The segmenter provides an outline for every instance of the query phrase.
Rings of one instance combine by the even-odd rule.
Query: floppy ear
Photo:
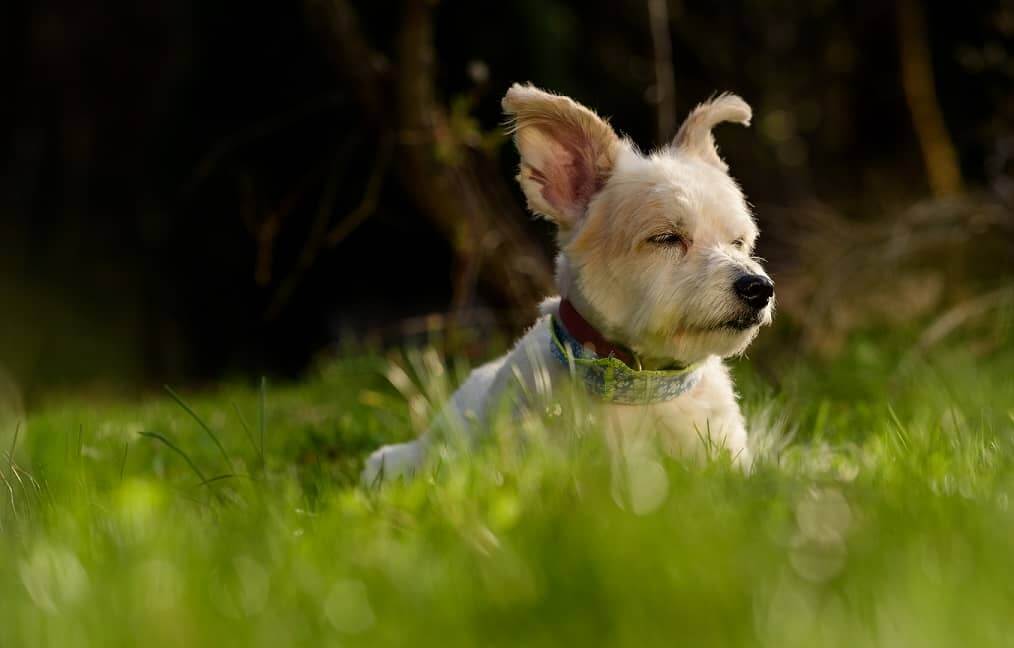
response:
[[[568,98],[545,92],[530,85],[514,84],[502,99],[502,106],[509,119],[508,126],[521,157],[520,171],[517,178],[532,210],[566,228],[574,227],[583,216],[590,200],[603,186],[612,170],[621,144],[620,139],[609,125],[592,111]]]
[[[692,110],[681,126],[674,140],[674,144],[678,149],[698,155],[708,162],[725,171],[729,168],[720,157],[711,131],[714,126],[722,122],[733,122],[749,126],[753,111],[746,102],[735,94],[725,93],[701,104]]]

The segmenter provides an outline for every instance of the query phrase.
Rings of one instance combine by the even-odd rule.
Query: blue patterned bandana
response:
[[[612,403],[633,405],[663,402],[680,396],[695,386],[701,378],[701,372],[696,364],[678,370],[634,370],[614,356],[600,357],[569,334],[564,326],[553,316],[550,323],[551,349],[552,355],[571,370],[572,375],[579,378],[589,392],[601,400]]]

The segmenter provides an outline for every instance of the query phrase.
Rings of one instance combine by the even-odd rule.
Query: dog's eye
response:
[[[737,239],[733,241],[732,241],[731,245],[736,248],[739,249],[743,249],[744,245],[744,243],[743,239]]]
[[[669,247],[674,246],[678,246],[687,247],[687,240],[680,234],[673,232],[654,235],[648,239],[648,242],[657,245],[665,246]]]

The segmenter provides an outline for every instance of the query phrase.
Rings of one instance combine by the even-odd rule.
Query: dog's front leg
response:
[[[428,436],[424,436],[414,441],[398,444],[385,445],[372,453],[367,460],[361,476],[361,483],[365,486],[374,486],[382,483],[400,478],[410,478],[424,462],[430,444]]]

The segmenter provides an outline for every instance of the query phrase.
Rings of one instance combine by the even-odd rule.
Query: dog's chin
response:
[[[653,357],[671,358],[685,362],[695,362],[710,356],[730,357],[743,353],[755,338],[761,327],[770,323],[771,317],[766,311],[739,313],[729,319],[719,323],[685,326],[668,333],[652,338],[656,343],[649,349],[643,349]]]
[[[762,312],[751,312],[740,314],[715,328],[719,330],[726,329],[726,330],[742,332],[757,328],[764,324]]]
[[[761,324],[760,320],[755,319],[749,320],[741,318],[723,325],[712,328],[696,336],[700,351],[712,355],[723,357],[735,356],[743,353],[758,334]]]

